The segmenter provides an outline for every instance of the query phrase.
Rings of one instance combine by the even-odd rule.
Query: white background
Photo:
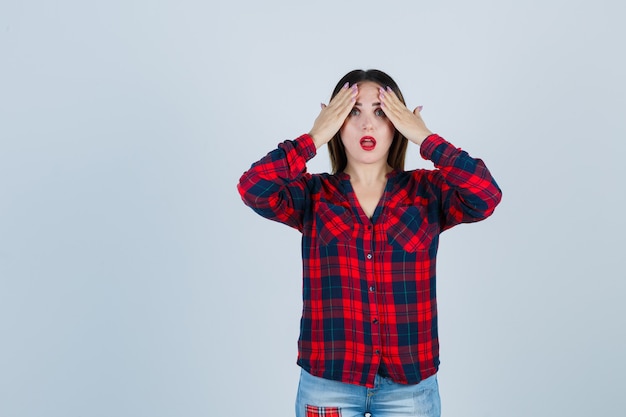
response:
[[[145,416],[292,416],[299,369],[295,364],[300,308],[301,269],[298,232],[261,218],[242,204],[234,186],[242,172],[281,141],[307,132],[340,76],[355,68],[385,70],[398,82],[410,107],[424,105],[423,116],[430,128],[487,163],[505,195],[492,218],[478,224],[459,226],[441,236],[438,277],[442,366],[439,377],[444,416],[623,416],[626,337],[624,212],[626,83],[624,7],[620,1],[545,0],[541,1],[244,1],[27,1],[0,2],[0,415],[4,417]],[[308,166],[314,172],[329,170],[328,156],[323,150]],[[411,145],[406,168],[429,166]]]

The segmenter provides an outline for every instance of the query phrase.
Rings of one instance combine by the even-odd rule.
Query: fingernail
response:
[[[420,106],[417,107],[419,112],[421,112],[423,108],[424,107],[420,105]]]
[[[348,88],[349,86],[349,82],[346,82],[343,87],[344,88]]]
[[[386,87],[387,91],[392,91],[391,87],[388,86]]]
[[[324,104],[322,103],[320,103],[320,107],[323,109],[324,108]]]

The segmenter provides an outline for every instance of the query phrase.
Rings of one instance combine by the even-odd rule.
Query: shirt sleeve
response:
[[[288,225],[302,231],[304,211],[308,200],[306,183],[310,176],[306,171],[306,162],[316,155],[316,148],[312,139],[309,135],[305,134],[294,140],[289,140],[279,144],[277,148],[255,163],[241,177],[237,186],[239,192],[245,204],[262,216]]]
[[[442,220],[442,230],[445,230],[457,224],[480,221],[491,215],[502,198],[502,192],[482,160],[473,158],[466,152],[454,146],[436,134],[432,134],[422,143],[420,149],[421,156],[425,159],[432,161],[437,169],[431,172],[430,182],[440,191]]]

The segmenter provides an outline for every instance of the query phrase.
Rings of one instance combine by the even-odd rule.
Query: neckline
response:
[[[389,198],[390,191],[393,186],[393,179],[397,174],[399,170],[394,169],[386,175],[387,180],[384,187],[383,192],[375,208],[371,218],[367,216],[358,199],[350,181],[350,176],[343,172],[339,174],[340,178],[344,181],[347,192],[347,196],[350,203],[355,209],[360,223],[365,224],[375,224],[382,215],[386,203]]]
[[[336,174],[335,174],[340,180],[345,181],[350,181],[351,178],[350,175],[343,171]],[[393,177],[397,176],[400,171],[401,170],[393,168],[389,173],[385,174],[385,178],[389,179]]]

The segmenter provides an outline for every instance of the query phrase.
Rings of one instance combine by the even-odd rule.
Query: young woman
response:
[[[460,223],[479,221],[489,216],[501,199],[501,191],[484,164],[428,130],[420,114],[421,108],[409,111],[397,84],[386,74],[377,70],[355,70],[343,77],[336,86],[328,106],[323,106],[309,133],[282,143],[243,174],[238,185],[243,201],[261,216],[287,224],[302,232],[303,284],[303,309],[298,347],[298,364],[302,369],[296,404],[296,417],[329,416],[351,417],[440,416],[440,404],[436,374],[439,366],[435,272],[435,263],[439,233]],[[328,142],[333,174],[307,174],[306,162]],[[422,157],[433,162],[437,169],[404,171],[404,162],[408,141],[418,146]]]

